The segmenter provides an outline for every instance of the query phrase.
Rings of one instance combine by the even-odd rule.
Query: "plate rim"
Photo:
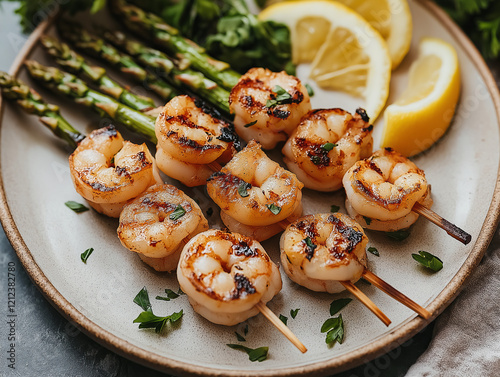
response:
[[[9,207],[3,183],[2,162],[0,157],[0,219],[7,237],[29,277],[45,298],[66,319],[74,324],[90,338],[117,354],[133,361],[158,370],[169,373],[198,376],[233,376],[238,377],[259,375],[264,376],[292,376],[323,375],[340,372],[354,367],[392,350],[416,334],[439,315],[457,297],[464,285],[483,257],[492,239],[500,219],[500,166],[491,202],[479,234],[469,255],[460,269],[439,294],[426,308],[434,314],[427,321],[417,316],[393,331],[345,355],[300,367],[283,368],[264,371],[243,371],[203,367],[151,353],[107,331],[89,319],[73,306],[56,288],[48,279],[35,261],[16,225]],[[441,8],[430,0],[419,0],[418,3],[434,16],[446,29],[472,61],[485,83],[493,103],[500,129],[500,92],[495,80],[480,53],[467,36]],[[16,57],[9,71],[13,76],[17,75],[26,59],[36,45],[41,35],[53,24],[55,17],[51,17],[39,25],[30,36],[22,49]],[[3,123],[4,102],[0,93],[0,129]]]

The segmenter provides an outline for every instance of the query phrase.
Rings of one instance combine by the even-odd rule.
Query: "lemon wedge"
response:
[[[397,101],[386,108],[384,115],[384,126],[381,147],[391,147],[408,157],[415,155],[427,149],[437,141],[443,135],[450,125],[458,101],[460,90],[460,74],[457,54],[453,46],[439,38],[426,38],[420,41],[418,59],[411,64],[408,87]]]
[[[373,122],[380,113],[384,106],[388,96],[391,71],[391,60],[387,46],[380,34],[363,18],[354,11],[346,6],[337,2],[324,0],[314,1],[301,0],[296,1],[276,3],[266,8],[260,13],[259,18],[263,20],[272,20],[284,23],[290,28],[292,44],[292,55],[294,63],[311,63],[310,76],[321,88],[342,91],[355,96],[364,98],[365,102],[363,106]]]
[[[411,44],[412,34],[412,18],[407,0],[336,0],[351,8],[357,12],[371,24],[381,35],[385,40],[387,44],[392,63],[393,70],[399,65],[408,52]]]

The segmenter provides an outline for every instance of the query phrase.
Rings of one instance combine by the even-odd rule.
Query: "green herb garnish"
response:
[[[173,291],[170,289],[165,289],[165,293],[167,294],[167,297],[157,296],[156,297],[157,300],[160,300],[169,301],[173,299],[177,298],[184,293],[179,289],[177,293]]]
[[[331,143],[330,144],[329,142],[324,144],[321,146],[321,150],[322,149],[327,152],[332,150],[333,148],[337,146],[337,144]]]
[[[249,331],[248,324],[246,324],[244,330],[243,330],[245,337],[248,333],[248,329]]]
[[[321,332],[324,333],[326,332],[327,334],[325,341],[328,345],[333,346],[337,342],[342,344],[344,337],[344,325],[341,313],[338,317],[330,318],[325,321],[321,328]]]
[[[84,251],[81,255],[81,260],[86,264],[88,259],[94,250],[93,248],[88,248],[88,249]]]
[[[247,340],[241,335],[237,332],[235,330],[235,334],[236,336],[238,341],[241,341],[242,342]]]
[[[287,325],[288,317],[285,316],[281,314],[280,313],[279,318],[285,325]]]
[[[339,299],[332,301],[332,303],[330,305],[330,315],[332,315],[332,316],[336,314],[351,302],[353,300],[350,298],[341,298],[343,299]]]
[[[376,256],[380,256],[380,255],[378,251],[375,247],[369,247],[367,250],[371,253]]]
[[[368,217],[363,216],[363,218],[368,226],[369,225],[370,225],[372,221],[372,219]]]
[[[300,309],[298,307],[297,309],[291,310],[290,309],[290,314],[293,320],[294,319],[295,319]]]
[[[177,205],[176,209],[170,214],[169,218],[174,221],[179,219],[183,216],[184,216],[186,212],[184,208],[180,205]]]
[[[272,96],[272,98],[267,100],[266,105],[267,108],[273,107],[279,105],[290,103],[291,98],[292,100],[292,95],[288,93],[285,89],[278,85],[277,85],[273,88],[272,92],[276,94],[276,96]]]
[[[308,93],[309,97],[315,96],[313,95],[315,94],[313,88],[307,83],[306,82],[305,87]]]
[[[410,231],[408,230],[399,230],[397,231],[391,232],[387,232],[385,233],[388,237],[398,241],[402,241],[406,239],[410,235]]]
[[[266,204],[266,206],[274,215],[278,215],[280,213],[281,209],[281,207],[277,206],[273,203],[269,205]]]
[[[257,120],[253,121],[249,123],[244,125],[245,129],[246,128],[250,127],[256,124],[257,122]]]
[[[155,328],[155,333],[160,333],[165,327],[168,323],[173,324],[180,320],[183,315],[183,310],[179,311],[181,312],[176,312],[171,315],[163,317],[160,317],[153,314],[152,311],[143,311],[132,323],[139,323],[139,328]]]
[[[333,213],[338,212],[340,210],[340,206],[335,205],[331,205],[331,207],[330,211]]]
[[[440,271],[443,267],[443,263],[439,258],[428,252],[424,251],[419,251],[418,254],[412,254],[413,259],[415,260],[425,267],[430,269],[435,272]]]
[[[65,205],[76,213],[81,213],[89,210],[89,208],[84,205],[74,201],[68,201],[64,203]]]
[[[254,349],[249,348],[238,344],[227,344],[230,348],[243,351],[247,353],[249,357],[250,361],[255,362],[253,361],[257,361],[261,362],[267,359],[268,351],[268,347],[261,347]]]
[[[238,188],[238,192],[241,197],[248,197],[249,195],[248,191],[246,191],[252,187],[249,183],[243,181],[239,184]]]
[[[152,312],[152,309],[150,301],[148,292],[146,288],[147,287],[143,287],[135,297],[133,300],[133,302],[140,306],[144,311]]]

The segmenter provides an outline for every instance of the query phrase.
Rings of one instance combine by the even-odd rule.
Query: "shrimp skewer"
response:
[[[118,217],[124,205],[129,201],[139,195],[150,186],[156,183],[162,183],[155,161],[145,144],[137,145],[124,140],[114,126],[110,126],[93,131],[81,142],[69,158],[70,174],[76,190],[96,211],[111,217]]]
[[[193,237],[185,246],[182,252],[177,270],[177,276],[181,288],[188,296],[190,303],[195,311],[205,318],[214,323],[230,326],[242,322],[262,311],[266,317],[270,316],[275,317],[265,304],[273,298],[281,289],[282,285],[281,278],[278,268],[271,260],[259,242],[243,235],[217,230],[209,230]],[[303,353],[307,350],[294,336],[293,342]]]
[[[429,312],[376,276],[367,269],[366,247],[368,239],[360,225],[344,214],[337,213],[335,214],[325,214],[309,215],[301,218],[290,224],[282,235],[280,240],[281,260],[285,273],[296,283],[314,291],[334,293],[347,289],[352,293],[388,326],[390,321],[371,300],[370,300],[353,284],[363,276],[407,306],[411,308],[424,318],[430,318]]]
[[[118,236],[123,246],[139,254],[142,261],[158,271],[172,271],[176,269],[180,254],[185,244],[195,235],[208,229],[208,223],[196,202],[174,186],[165,184],[152,186],[131,202],[124,206],[119,219]]]
[[[207,191],[209,195],[222,210],[221,217],[227,227],[232,231],[242,231],[260,241],[264,240],[281,231],[280,221],[287,219],[291,221],[301,215],[302,184],[294,174],[284,169],[277,163],[268,158],[256,141],[251,141],[248,145],[234,156],[220,171],[212,174],[207,183]]]
[[[237,134],[247,142],[253,139],[259,141],[264,149],[273,149],[278,142],[286,140],[299,123],[301,118],[312,108],[307,90],[299,79],[284,72],[275,73],[263,68],[252,68],[240,78],[237,85],[232,89],[229,99],[230,109],[235,115],[234,122]]]
[[[165,105],[156,120],[155,128],[156,136],[158,140],[156,157],[158,166],[162,172],[190,187],[204,185],[215,168],[228,162],[236,151],[234,144],[238,144],[238,139],[231,125],[211,115],[209,110],[187,95],[181,95],[174,98]]]
[[[433,202],[430,193],[430,186],[427,182],[424,172],[408,159],[390,148],[386,148],[376,152],[367,159],[356,162],[347,172],[343,178],[343,182],[347,197],[346,202],[346,208],[349,214],[365,228],[383,231],[395,231],[408,228],[418,219],[419,214],[423,214],[464,244],[470,242],[471,238],[469,234],[435,214],[430,208]]]
[[[373,126],[368,123],[369,119],[364,110],[360,109],[353,115],[341,109],[321,109],[311,111],[303,117],[300,123],[283,147],[284,160],[289,170],[296,174],[299,179],[304,183],[305,187],[320,191],[334,191],[342,188],[342,179],[347,170],[358,160],[369,157],[372,152],[373,141],[372,134]]]

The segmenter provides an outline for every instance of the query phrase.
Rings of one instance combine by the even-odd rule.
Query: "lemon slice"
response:
[[[408,52],[411,44],[412,32],[412,16],[408,4],[406,0],[337,0],[355,10],[371,24],[382,36],[385,40],[387,44],[392,63],[393,70],[399,65]]]
[[[365,99],[364,107],[373,122],[377,117],[384,106],[388,96],[391,70],[391,61],[386,43],[378,32],[363,18],[351,9],[339,3],[332,1],[304,1],[282,2],[271,5],[260,13],[259,18],[263,20],[274,20],[288,25],[291,33],[293,62],[297,64],[311,62],[310,77],[322,88],[342,91]]]
[[[450,125],[458,101],[460,90],[460,75],[457,54],[453,46],[442,40],[435,38],[425,38],[419,44],[419,56],[410,68],[409,85],[402,95],[397,101],[386,108],[384,116],[385,123],[381,143],[381,147],[392,147],[407,157],[415,155],[427,149],[443,135]]]

